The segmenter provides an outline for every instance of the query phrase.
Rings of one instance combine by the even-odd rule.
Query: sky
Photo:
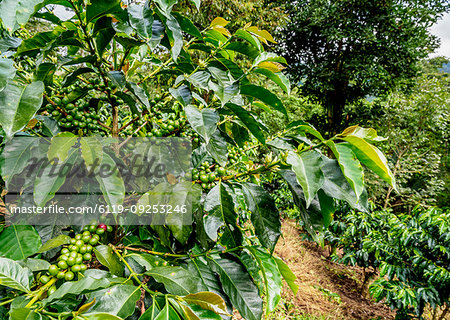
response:
[[[441,56],[445,56],[449,58],[450,58],[450,15],[449,13],[445,15],[444,15],[442,19],[430,29],[431,33],[435,35],[441,39],[441,47],[437,49],[435,53],[429,56],[432,56],[430,57]]]

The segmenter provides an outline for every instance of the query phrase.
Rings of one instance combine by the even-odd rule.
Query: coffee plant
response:
[[[284,262],[272,254],[281,232],[280,217],[273,198],[261,185],[261,175],[271,175],[286,182],[308,230],[313,235],[331,222],[335,199],[345,201],[356,210],[367,210],[367,193],[364,187],[363,164],[394,187],[395,183],[383,154],[372,144],[382,140],[374,130],[354,126],[326,139],[312,126],[301,120],[293,120],[283,131],[271,135],[254,110],[286,115],[285,107],[276,94],[257,84],[270,80],[288,94],[291,89],[284,72],[285,59],[265,50],[276,42],[268,32],[248,24],[232,33],[227,28],[228,21],[219,17],[200,30],[185,16],[173,10],[177,0],[154,0],[141,4],[94,0],[44,0],[22,1],[2,0],[0,4],[2,27],[0,71],[0,121],[2,138],[1,173],[6,197],[13,184],[20,186],[19,197],[16,206],[27,202],[40,207],[52,205],[59,190],[69,190],[71,194],[84,194],[96,188],[101,192],[104,211],[97,221],[86,218],[76,224],[14,224],[0,228],[0,314],[13,319],[220,319],[230,317],[234,307],[246,320],[260,319],[275,309],[281,298],[282,278],[296,292],[295,277]],[[125,179],[126,173],[135,169],[129,158],[121,156],[121,150],[130,152],[140,147],[131,137],[151,139],[161,148],[161,138],[189,139],[193,151],[188,170],[176,176],[168,174],[155,181],[150,177],[139,180]],[[170,224],[123,223],[121,212],[132,203],[151,206],[150,197],[177,189],[188,190],[185,199],[192,211],[192,223],[186,226],[167,214]],[[65,176],[40,176],[44,168],[37,168],[30,176],[22,173],[31,157],[41,153],[58,165],[75,164],[89,169],[96,160],[120,169],[109,178],[98,174],[85,183],[77,183],[67,171]],[[46,31],[31,33],[25,24],[30,19],[44,23]],[[65,18],[54,14],[55,5],[67,9]],[[142,188],[131,194],[124,191],[137,186]],[[189,178],[193,183],[180,183],[181,178]],[[40,137],[43,143],[35,143],[33,137]],[[193,0],[192,5],[198,7],[201,1]],[[80,198],[80,205],[90,201]]]
[[[408,319],[421,318],[427,305],[434,310],[444,305],[444,313],[440,319],[444,319],[449,310],[450,294],[450,273],[448,268],[450,261],[450,240],[449,225],[450,212],[435,208],[428,209],[417,207],[411,213],[395,215],[390,211],[375,211],[369,214],[360,212],[353,212],[344,217],[333,222],[325,237],[335,246],[343,250],[343,255],[337,259],[343,263],[375,268],[380,276],[369,286],[369,291],[377,301],[383,301],[393,309],[397,310],[397,319]]]

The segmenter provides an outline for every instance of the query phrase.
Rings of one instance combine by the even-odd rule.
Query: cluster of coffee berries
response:
[[[207,190],[212,188],[215,186],[215,182],[221,177],[226,175],[226,169],[215,164],[210,165],[209,161],[204,161],[198,168],[192,171],[192,180],[202,185],[202,189]]]
[[[112,227],[104,224],[91,224],[83,228],[83,232],[75,235],[70,241],[70,244],[62,248],[56,264],[52,264],[48,269],[48,275],[42,275],[39,281],[43,284],[47,284],[52,278],[63,279],[66,281],[71,281],[75,279],[75,276],[87,270],[88,266],[87,265],[92,259],[93,249],[99,242],[102,235],[112,231]],[[48,294],[51,294],[57,288],[53,285],[48,289]]]
[[[175,114],[177,113],[164,114],[158,111],[156,111],[153,115],[151,127],[147,134],[148,137],[158,137],[169,136],[173,135],[181,129],[185,124],[185,120],[182,116]]]

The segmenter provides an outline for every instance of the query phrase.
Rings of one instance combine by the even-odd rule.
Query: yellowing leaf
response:
[[[27,125],[27,128],[32,129],[33,129],[38,122],[39,121],[35,118],[34,118],[30,120]]]
[[[356,125],[346,128],[341,134],[341,136],[354,136],[365,139],[371,141],[383,141],[388,139],[377,135],[376,129],[370,128],[363,128],[357,125]]]
[[[86,304],[82,305],[76,313],[78,315],[84,313],[89,310],[92,306],[93,305],[95,304],[96,300],[95,296],[94,299],[90,302]]]
[[[222,26],[218,25],[214,25],[216,26],[213,26],[213,30],[214,30],[221,33],[222,34],[229,37],[231,36],[231,34],[227,29]]]
[[[224,27],[230,22],[224,19],[225,18],[218,17],[216,18],[211,22],[210,26],[212,27],[216,26],[220,26]]]
[[[217,314],[230,316],[228,315],[226,304],[222,297],[214,293],[210,292],[199,292],[194,294],[190,294],[184,297],[183,300],[190,304],[195,304],[199,306],[203,309],[212,311]]]
[[[270,70],[271,71],[276,73],[282,71],[285,67],[281,64],[277,62],[265,61],[258,63],[258,67]]]
[[[262,40],[263,42],[267,44],[267,41],[269,41],[273,43],[277,43],[273,38],[269,32],[265,30],[259,30],[256,26],[252,26],[247,29],[247,31],[252,33]]]
[[[251,22],[249,22],[243,27],[243,31],[244,30],[248,29],[251,25]]]

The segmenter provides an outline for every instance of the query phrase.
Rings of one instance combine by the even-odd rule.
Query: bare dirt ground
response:
[[[275,254],[286,262],[297,277],[297,283],[300,289],[295,297],[285,283],[283,289],[283,298],[279,306],[267,319],[281,319],[304,320],[308,319],[321,320],[349,320],[394,319],[395,314],[383,304],[372,302],[365,289],[361,295],[363,278],[362,268],[343,266],[325,259],[329,254],[313,242],[301,241],[301,235],[294,220],[284,220],[282,227],[283,236],[279,241],[275,250]],[[236,315],[235,319],[243,319]]]
[[[329,254],[316,244],[308,241],[301,241],[301,236],[294,221],[287,220],[283,222],[282,230],[283,238],[281,238],[276,248],[276,254],[285,261],[296,275],[300,290],[295,297],[286,285],[284,289],[284,300],[293,304],[295,313],[303,313],[313,315],[325,315],[329,319],[359,319],[363,320],[376,319],[394,319],[394,313],[385,305],[371,301],[366,288],[362,291],[363,273],[362,268],[344,266],[331,262],[325,258]]]

